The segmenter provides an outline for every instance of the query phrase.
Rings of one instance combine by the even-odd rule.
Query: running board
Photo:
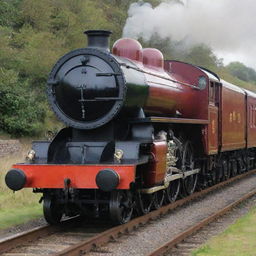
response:
[[[170,182],[179,179],[184,179],[189,176],[196,174],[200,172],[200,168],[196,169],[182,173],[175,174],[167,176],[164,181],[164,185],[157,186],[149,188],[141,189],[140,190],[141,193],[146,194],[151,194],[161,190],[165,189],[169,186]]]

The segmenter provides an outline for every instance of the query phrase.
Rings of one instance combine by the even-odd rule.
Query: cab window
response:
[[[210,103],[217,106],[219,103],[219,92],[220,84],[216,82],[210,82],[209,91],[209,103]]]

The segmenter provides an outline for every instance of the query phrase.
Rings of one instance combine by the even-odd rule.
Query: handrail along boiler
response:
[[[255,121],[256,97],[254,93],[243,90],[222,80],[215,74],[205,69],[182,62],[165,60],[159,50],[151,48],[143,49],[138,41],[127,38],[120,39],[113,45],[112,54],[109,49],[109,37],[112,32],[100,30],[85,31],[88,38],[88,47],[71,51],[58,60],[49,76],[47,88],[49,102],[57,117],[67,125],[50,141],[35,141],[28,156],[29,162],[14,165],[5,178],[7,186],[14,191],[30,186],[37,193],[43,193],[43,206],[45,219],[52,224],[58,223],[63,215],[72,216],[79,214],[98,217],[109,216],[114,223],[121,224],[127,222],[135,214],[144,214],[159,207],[164,203],[171,203],[179,196],[185,196],[193,193],[196,188],[202,189],[230,176],[248,170],[255,165],[256,128]]]

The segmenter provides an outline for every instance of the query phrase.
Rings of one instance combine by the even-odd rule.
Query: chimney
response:
[[[88,30],[84,32],[87,36],[88,40],[88,47],[91,48],[98,48],[102,50],[109,51],[110,51],[109,46],[109,38],[112,33],[111,31],[103,30]]]

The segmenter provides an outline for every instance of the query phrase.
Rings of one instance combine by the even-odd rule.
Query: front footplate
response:
[[[52,189],[61,189],[66,188],[67,184],[69,188],[86,189],[97,189],[99,188],[96,181],[98,174],[101,173],[107,177],[104,178],[111,182],[111,177],[107,176],[110,172],[116,176],[118,180],[114,180],[117,189],[129,189],[131,183],[135,181],[136,168],[136,164],[110,164],[84,165],[46,164],[16,164],[7,174],[6,180],[9,188],[13,190],[18,190],[24,187],[36,188],[43,189],[47,188]]]

